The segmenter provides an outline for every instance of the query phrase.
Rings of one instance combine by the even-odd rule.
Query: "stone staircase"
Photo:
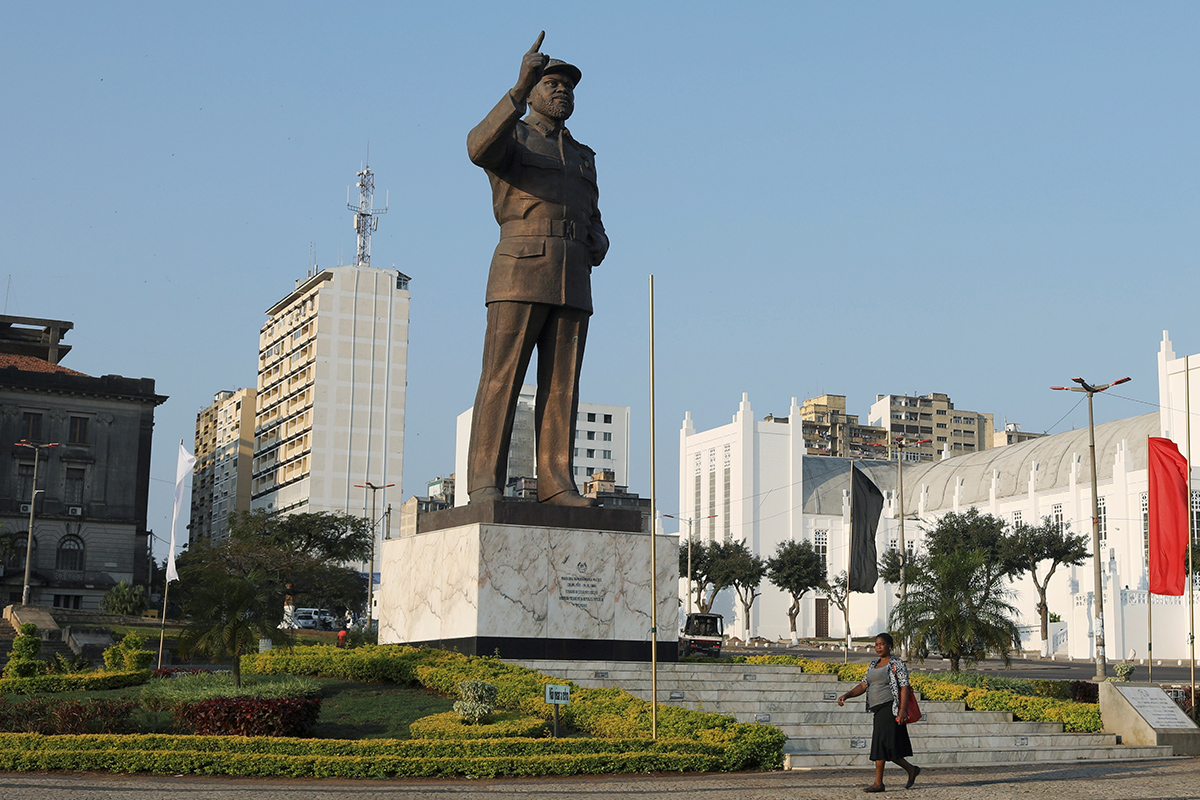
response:
[[[776,725],[789,737],[785,745],[785,768],[798,770],[831,767],[868,767],[872,723],[860,696],[839,707],[835,699],[856,684],[838,681],[835,675],[805,673],[790,665],[663,663],[658,668],[658,702],[731,715],[742,722]],[[1062,723],[1016,722],[1009,712],[967,711],[963,702],[921,701],[924,719],[910,728],[915,764],[969,766],[1159,758],[1173,756],[1171,747],[1120,745],[1113,734],[1063,732]],[[651,690],[649,663],[546,661],[518,661],[523,666],[591,688],[619,687],[649,701]]]

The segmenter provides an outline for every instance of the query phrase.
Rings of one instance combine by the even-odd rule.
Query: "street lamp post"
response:
[[[1111,387],[1130,381],[1128,376],[1106,384],[1097,386],[1089,384],[1079,376],[1072,379],[1079,387],[1053,386],[1052,390],[1060,390],[1086,393],[1088,402],[1089,426],[1089,446],[1091,462],[1092,502],[1092,540],[1094,575],[1095,619],[1095,662],[1096,670],[1095,679],[1098,683],[1106,680],[1106,658],[1105,654],[1103,580],[1100,550],[1099,532],[1100,528],[1097,477],[1097,463],[1095,445],[1093,405],[1093,396]]]
[[[689,519],[667,514],[662,514],[663,517],[675,519],[688,525],[688,549],[687,582],[688,604],[688,614],[692,613],[693,602],[692,573],[693,569],[692,564],[692,525],[700,520]],[[719,515],[713,514],[699,519],[710,519],[715,518]]]
[[[33,538],[34,510],[36,501],[36,497],[40,490],[37,489],[37,481],[40,453],[44,450],[59,446],[59,443],[52,443],[36,444],[24,439],[16,443],[19,446],[30,448],[34,451],[34,464],[27,538],[22,599],[22,606],[27,606],[29,602],[31,570],[31,562]]]
[[[900,567],[900,600],[902,604],[906,595],[906,576],[907,554],[904,530],[904,514],[903,477],[902,465],[904,460],[904,448],[929,443],[932,439],[925,439],[910,441],[902,435],[895,438],[895,445],[898,451],[897,464],[897,492],[899,525],[898,536]]]
[[[373,616],[373,587],[375,551],[376,513],[376,494],[378,490],[392,487],[396,484],[376,485],[369,481],[364,484],[355,485],[355,488],[363,488],[370,491],[371,503],[371,537],[370,554],[368,566],[368,587],[367,620],[366,630],[370,630],[371,623]]]

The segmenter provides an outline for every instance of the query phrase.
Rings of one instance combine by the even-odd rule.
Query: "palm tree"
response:
[[[195,652],[203,653],[219,661],[231,656],[235,686],[241,686],[240,659],[242,654],[253,651],[260,638],[271,638],[278,644],[290,644],[291,636],[278,628],[283,616],[283,599],[280,587],[263,573],[255,571],[243,576],[230,574],[219,569],[193,570],[192,575],[182,574],[183,604],[185,616],[191,617],[180,637],[180,652],[186,657]]]
[[[997,652],[1008,665],[1010,653],[1019,640],[1019,632],[1014,621],[1017,611],[1007,600],[1011,592],[1003,585],[1004,577],[988,565],[988,558],[984,551],[965,549],[938,553],[921,560],[912,573],[907,593],[892,611],[890,620],[893,631],[909,643],[910,653],[923,660],[934,647],[951,660],[951,672],[959,672],[962,661],[970,663],[982,659],[990,652]]]

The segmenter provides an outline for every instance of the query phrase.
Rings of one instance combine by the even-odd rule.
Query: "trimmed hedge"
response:
[[[470,657],[451,651],[388,645],[344,650],[327,646],[297,648],[289,652],[275,650],[243,657],[242,672],[305,674],[365,680],[392,680],[399,683],[416,683],[446,696],[455,696],[459,682],[473,680],[490,682],[498,687],[497,706],[544,719],[552,717],[552,710],[544,701],[544,684],[563,683],[561,678],[552,677],[490,657]],[[735,722],[733,717],[658,704],[658,730],[660,737],[685,739],[719,747],[724,755],[722,768],[732,771],[750,769],[777,769],[782,766],[785,735],[774,726]],[[611,738],[648,738],[651,732],[650,704],[620,689],[586,689],[571,683],[572,703],[561,708],[563,723],[596,736]]]
[[[0,734],[0,770],[22,771],[55,769],[298,777],[482,777],[554,775],[666,771],[713,771],[721,768],[722,756],[713,749],[687,742],[669,742],[533,739],[455,741],[343,740],[316,740],[148,735],[144,736],[79,736],[45,737],[32,734]]]
[[[9,694],[27,694],[110,690],[145,684],[150,678],[152,673],[148,669],[130,672],[100,672],[52,674],[26,678],[8,678],[0,679],[0,693]]]
[[[221,697],[195,702],[180,702],[173,707],[173,714],[177,724],[200,735],[277,736],[301,737],[308,735],[320,715],[321,699],[256,698],[252,697]]]
[[[465,721],[453,710],[420,718],[409,725],[410,735],[415,739],[467,739],[490,738],[539,738],[547,736],[549,732],[547,720],[514,712],[495,712],[488,722],[472,724]]]

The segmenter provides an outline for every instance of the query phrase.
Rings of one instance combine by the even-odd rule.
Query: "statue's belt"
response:
[[[584,241],[587,235],[586,229],[573,220],[553,219],[527,219],[510,221],[501,224],[501,239],[522,236],[539,236],[561,238]]]

